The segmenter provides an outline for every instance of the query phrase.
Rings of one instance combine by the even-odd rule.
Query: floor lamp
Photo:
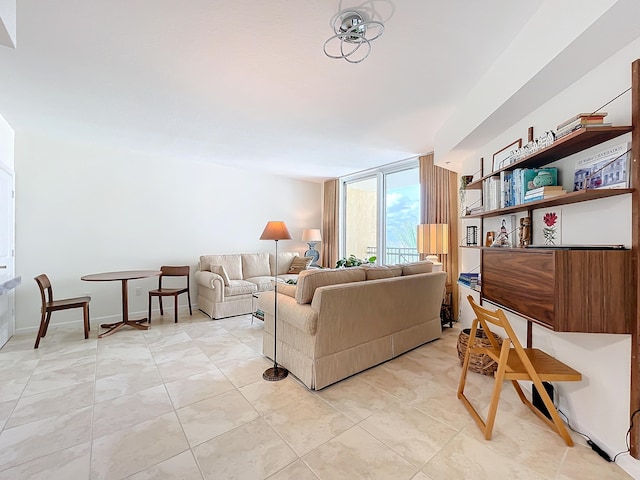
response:
[[[288,373],[287,369],[278,366],[277,361],[277,319],[278,311],[277,304],[278,296],[277,292],[278,276],[278,240],[290,240],[292,237],[287,228],[285,222],[281,221],[269,221],[266,226],[260,238],[262,240],[275,240],[275,273],[274,296],[274,349],[273,356],[274,366],[266,370],[263,374],[263,379],[269,381],[278,381],[287,377]]]

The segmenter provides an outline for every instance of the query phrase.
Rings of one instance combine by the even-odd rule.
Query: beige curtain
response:
[[[339,179],[328,180],[324,184],[324,197],[323,212],[322,249],[321,264],[322,266],[331,268],[335,266],[338,260],[339,240],[338,232],[339,212]]]
[[[452,306],[454,318],[458,317],[458,287],[457,283],[458,273],[458,246],[457,189],[457,173],[434,165],[433,153],[419,157],[419,164],[421,191],[421,223],[425,224],[434,223],[443,223],[449,225],[449,254],[439,256],[444,268],[447,273],[447,284],[451,285],[452,293]]]

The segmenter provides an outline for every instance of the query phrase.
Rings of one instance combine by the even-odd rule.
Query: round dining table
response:
[[[112,323],[102,324],[101,328],[109,329],[97,337],[101,338],[110,335],[119,330],[126,325],[142,330],[148,330],[150,326],[140,324],[147,321],[147,317],[136,320],[129,320],[128,311],[128,280],[147,278],[161,275],[162,272],[158,270],[131,270],[129,271],[117,271],[91,274],[80,277],[84,281],[120,281],[122,285],[122,321]]]

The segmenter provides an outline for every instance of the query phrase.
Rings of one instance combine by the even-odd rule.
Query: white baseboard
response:
[[[635,480],[640,480],[640,461],[627,454],[626,455],[622,455],[616,460],[616,464],[618,465]]]
[[[91,316],[90,319],[92,325],[96,325],[106,323],[114,323],[120,321],[122,318],[121,312],[120,314],[98,317]],[[55,316],[54,315],[50,324],[50,327],[64,326],[78,326],[81,330],[83,327],[83,320],[80,318],[77,320],[62,322],[54,322]],[[36,334],[39,328],[39,324],[35,326],[18,328],[17,327],[14,333],[32,333]],[[133,312],[129,312],[130,318],[146,317],[149,311],[145,310],[143,311]],[[165,312],[171,312],[173,315],[173,306],[164,308]],[[184,305],[179,307],[179,311],[183,309],[188,311],[188,306]],[[159,308],[155,309],[152,309],[152,313],[159,313]],[[197,305],[192,305],[192,309],[197,310]]]

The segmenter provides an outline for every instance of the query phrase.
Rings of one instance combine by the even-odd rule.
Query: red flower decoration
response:
[[[546,213],[543,218],[544,223],[549,227],[551,227],[555,225],[557,221],[558,218],[556,213],[554,212],[549,212],[551,213]]]

